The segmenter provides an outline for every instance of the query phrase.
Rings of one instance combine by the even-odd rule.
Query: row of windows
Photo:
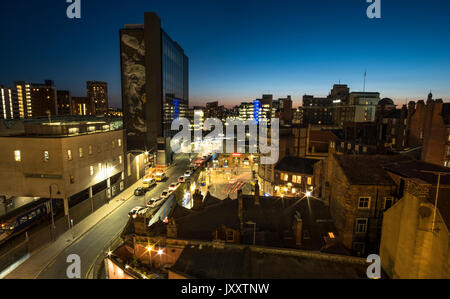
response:
[[[371,205],[371,197],[359,197],[358,204],[358,209],[370,209]],[[394,200],[393,197],[385,197],[384,200],[384,205],[383,209],[386,210],[390,208],[393,204]]]
[[[14,150],[14,159],[17,163],[21,161],[21,151],[19,150]],[[49,151],[45,150],[43,152],[43,160],[44,162],[48,162],[50,158]],[[79,147],[78,151],[80,159],[84,157],[84,151],[83,147]],[[72,152],[72,150],[67,150],[67,158],[69,161],[73,159]],[[88,154],[91,155],[93,154],[93,146],[89,144],[88,149]],[[120,138],[117,141],[117,146],[120,147],[122,146],[122,142]],[[114,140],[113,139],[111,146],[114,150],[116,144]],[[98,147],[98,152],[100,152],[101,148],[102,147]]]
[[[302,176],[298,175],[292,175],[292,180],[291,178],[292,183],[301,184],[302,180]],[[284,181],[289,182],[289,174],[283,173],[281,173],[281,180]],[[312,185],[312,177],[307,177],[307,185]]]

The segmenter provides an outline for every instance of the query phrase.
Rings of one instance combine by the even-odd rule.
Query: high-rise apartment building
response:
[[[95,115],[95,105],[91,100],[89,97],[72,97],[71,103],[72,102],[71,114],[74,115],[84,116],[89,115]]]
[[[304,95],[301,109],[303,114],[302,113],[302,118],[303,124],[322,125],[333,125],[333,109],[332,102],[333,100],[329,97],[315,97],[311,95]]]
[[[57,102],[57,92],[53,80],[46,80],[44,84],[38,83],[29,83],[22,81],[15,82],[16,92],[17,90],[17,96],[19,103],[19,110],[20,118],[27,118],[51,115],[58,115]]]
[[[72,100],[71,92],[67,90],[57,90],[57,101],[58,115],[69,115],[71,114]]]
[[[107,112],[108,108],[108,86],[106,82],[96,81],[87,81],[86,85],[87,87],[87,97],[94,103],[95,107],[95,114],[98,115],[103,115]]]
[[[169,149],[165,148],[166,142],[162,142],[160,137],[167,138],[173,134],[170,129],[173,119],[182,116],[183,110],[187,109],[189,101],[188,76],[188,58],[179,44],[172,40],[169,36],[161,27],[161,20],[155,12],[144,13],[144,24],[134,25],[126,25],[120,32],[121,67],[122,87],[122,103],[124,119],[124,124],[127,134],[127,144],[128,150],[158,150],[158,154],[166,153],[158,158],[158,164],[166,165],[169,161],[170,157]]]
[[[10,88],[5,87],[2,85],[0,85],[0,119],[16,119],[20,118],[19,108],[19,104],[17,98],[17,94]]]

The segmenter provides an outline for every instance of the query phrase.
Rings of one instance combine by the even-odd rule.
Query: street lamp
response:
[[[57,184],[54,183],[49,185],[50,203],[51,216],[52,224],[52,230],[54,233],[54,231],[56,228],[54,220],[53,202],[52,193],[52,186],[56,186],[57,190],[57,193],[55,194],[59,195],[60,193],[59,188]],[[53,236],[53,234],[52,233],[52,238]]]

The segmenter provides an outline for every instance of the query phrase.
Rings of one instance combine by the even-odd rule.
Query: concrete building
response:
[[[393,101],[388,98],[383,98],[378,104],[376,110],[376,117],[375,121],[377,126],[377,136],[379,148],[384,149],[389,149],[395,151],[401,151],[407,147],[407,121],[408,113],[406,105],[403,105],[401,109],[396,109]]]
[[[58,115],[71,115],[72,109],[73,109],[71,92],[67,90],[57,90],[57,99]]]
[[[334,123],[333,116],[333,110],[332,99],[328,97],[323,98],[315,97],[311,95],[304,95],[301,109],[302,111],[302,124],[307,125],[309,124],[314,125],[331,125]]]
[[[0,137],[0,155],[4,158],[0,166],[0,193],[8,198],[14,196],[21,196],[51,198],[57,198],[63,201],[65,214],[69,224],[71,217],[69,211],[71,207],[87,199],[92,210],[106,202],[110,198],[124,189],[124,155],[123,151],[124,143],[124,133],[121,120],[117,119],[109,119],[62,117],[55,117],[50,123],[46,118],[24,121],[24,133],[6,137]],[[106,191],[106,198],[97,194]]]
[[[95,115],[105,115],[108,110],[108,86],[107,82],[97,81],[87,81],[86,83],[87,93],[87,97],[94,103],[95,109]]]
[[[0,85],[0,119],[19,119],[20,117],[19,104],[16,93],[13,89]]]
[[[144,24],[132,25],[126,25],[120,32],[121,73],[122,83],[122,103],[124,119],[124,127],[127,133],[127,150],[154,151],[158,150],[158,161],[164,165],[169,165],[171,157],[170,148],[165,147],[168,142],[158,142],[158,138],[170,138],[173,133],[170,129],[171,122],[178,116],[182,106],[187,108],[189,104],[188,65],[188,58],[179,44],[172,40],[169,36],[161,27],[161,21],[157,14],[152,12],[146,12],[144,16]]]
[[[402,186],[403,197],[384,213],[381,238],[380,253],[381,262],[383,269],[390,278],[415,279],[450,279],[450,271],[450,171],[444,167],[417,161],[389,165],[385,168],[396,182]],[[439,193],[436,197],[438,172],[442,173],[439,184]]]
[[[58,115],[57,100],[57,92],[53,80],[45,80],[45,83],[29,83],[22,81],[16,81],[15,85],[17,93],[17,97],[19,102],[19,110],[20,118],[27,118],[54,115]]]
[[[91,115],[95,115],[95,105],[91,100],[89,97],[72,97],[72,101],[71,99],[72,104],[71,115],[84,116]]]

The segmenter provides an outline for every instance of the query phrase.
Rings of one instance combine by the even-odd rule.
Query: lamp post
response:
[[[51,218],[52,222],[52,239],[54,235],[54,231],[56,228],[54,220],[53,202],[52,193],[52,187],[53,185],[56,186],[57,190],[57,194],[60,194],[59,189],[57,184],[54,183],[49,185],[50,201]]]
[[[253,225],[254,229],[253,240],[253,245],[255,245],[256,237],[256,223],[252,221],[247,221],[246,224],[251,225]]]

